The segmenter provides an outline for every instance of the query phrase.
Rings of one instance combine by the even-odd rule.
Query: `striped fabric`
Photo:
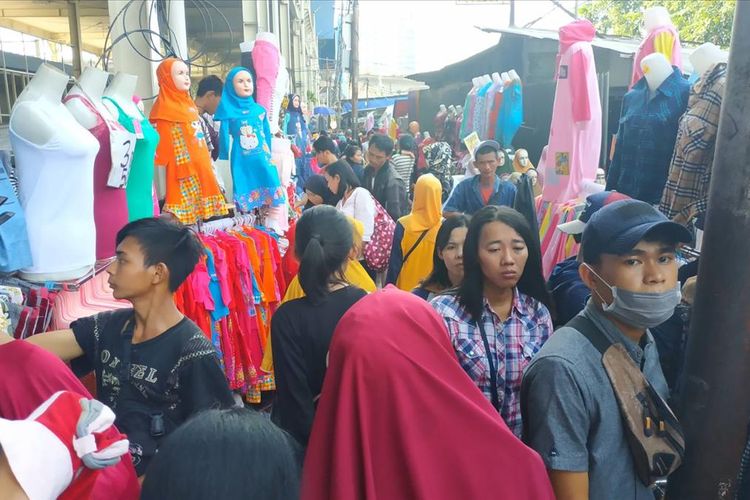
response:
[[[542,201],[541,197],[537,197],[537,217],[540,222],[539,228],[541,245],[543,272],[545,279],[549,278],[556,264],[572,256],[577,254],[579,246],[571,236],[558,230],[557,225],[577,219],[579,214],[575,211],[580,201],[574,200],[562,204]]]
[[[686,224],[694,218],[706,212],[708,199],[708,193],[721,106],[726,86],[727,63],[719,63],[707,71],[691,90],[687,111],[681,118],[667,182],[660,204],[660,209],[667,217],[681,223]]]
[[[398,153],[392,156],[391,160],[396,171],[403,180],[408,184],[410,180],[413,168],[415,163],[415,157]]]

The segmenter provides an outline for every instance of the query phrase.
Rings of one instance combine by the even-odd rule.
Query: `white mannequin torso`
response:
[[[663,6],[655,6],[645,10],[644,15],[644,27],[647,33],[650,33],[658,27],[672,24],[671,18],[668,11]]]
[[[647,81],[648,86],[652,94],[656,91],[669,76],[673,73],[673,69],[670,63],[663,54],[657,52],[644,57],[641,63],[641,68]]]
[[[520,77],[517,72],[513,69],[511,69],[508,73],[509,78],[513,81],[520,81]]]
[[[11,144],[15,153],[20,199],[26,215],[27,231],[32,252],[33,266],[22,270],[21,276],[32,281],[57,281],[78,278],[90,270],[95,261],[95,229],[93,215],[93,172],[94,160],[99,149],[99,143],[71,114],[60,100],[68,81],[68,76],[50,65],[42,64],[15,104],[10,119]]]
[[[60,125],[49,119],[49,110],[57,110],[58,114],[67,115],[68,119],[73,119],[60,101],[69,80],[68,75],[49,64],[42,64],[32,79],[15,102],[10,120],[10,126],[17,135],[34,144],[39,145],[45,144],[53,138],[56,132],[55,127]]]
[[[697,48],[689,57],[690,61],[694,68],[696,74],[701,76],[714,65],[720,62],[727,62],[728,58],[728,54],[712,43],[705,43]]]
[[[510,76],[508,72],[503,72],[501,75],[501,77],[503,84],[507,86],[511,81],[511,80]]]
[[[112,83],[108,86],[104,92],[104,96],[114,100],[125,113],[132,119],[141,121],[142,117],[140,113],[132,99],[137,83],[137,76],[121,72],[118,72],[113,79]],[[102,99],[103,103],[108,109],[113,116],[119,116],[119,111],[111,102],[106,99]]]
[[[109,110],[104,104],[101,99],[109,77],[107,72],[91,67],[86,67],[78,81],[68,93],[68,97],[78,95],[89,101],[104,118],[116,122]],[[88,130],[96,126],[98,122],[97,118],[87,106],[79,99],[70,99],[65,104],[68,109],[78,122]]]

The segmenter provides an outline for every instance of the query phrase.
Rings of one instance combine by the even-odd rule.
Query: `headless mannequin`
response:
[[[690,61],[693,66],[695,73],[700,76],[704,75],[711,67],[720,62],[727,62],[728,58],[728,54],[712,43],[705,43],[697,48],[689,57]]]
[[[482,80],[481,85],[484,86],[491,82],[492,80],[491,76],[488,74],[486,74],[482,76]]]
[[[121,72],[118,72],[114,77],[111,83],[104,92],[104,96],[111,98],[118,104],[129,117],[141,121],[142,118],[135,104],[132,99],[137,85],[137,76]],[[101,101],[115,117],[119,114],[115,106],[110,102],[106,100]]]
[[[73,117],[61,100],[69,79],[68,75],[54,67],[44,62],[14,104],[10,120],[10,128],[15,135],[37,146],[43,146],[58,136],[61,128],[67,130],[66,140],[73,136],[95,142],[92,136]],[[90,263],[79,268],[56,272],[21,272],[20,276],[31,281],[61,281],[79,278],[90,271],[95,260],[93,235],[91,240]],[[84,234],[83,227],[90,225],[91,234],[94,233],[92,214],[89,221],[79,220],[77,224]],[[19,169],[22,162],[17,150]],[[80,245],[88,247],[87,242],[79,241]],[[31,225],[29,214],[27,210],[27,223]],[[93,156],[91,165],[93,169]]]
[[[458,105],[455,107],[457,116],[461,116],[463,112],[463,107],[462,105]]]
[[[491,76],[492,79],[495,84],[498,84],[502,82],[500,74],[498,72],[494,72]]]
[[[512,80],[510,76],[509,72],[503,72],[501,75],[501,77],[503,84],[507,86]]]
[[[659,6],[655,6],[645,10],[644,15],[644,27],[648,35],[657,28],[665,25],[672,24],[670,15],[666,8]]]
[[[673,73],[673,69],[670,63],[664,55],[660,53],[655,53],[644,57],[641,63],[641,69],[643,72],[652,96],[667,78]]]
[[[513,69],[512,69],[508,72],[508,76],[511,81],[520,81],[520,77],[517,72]]]
[[[447,109],[445,105],[444,104],[440,104],[438,113],[447,113]]]
[[[109,73],[93,67],[87,67],[83,72],[81,76],[73,87],[68,93],[69,96],[76,95],[80,95],[85,99],[90,100],[92,104],[102,116],[102,117],[111,121],[116,121],[102,101],[101,98],[103,94],[109,77]],[[84,126],[87,130],[96,126],[97,122],[96,116],[78,99],[71,99],[64,104],[80,124]]]
[[[447,109],[449,114],[449,117],[455,117],[456,113],[456,107],[453,105],[449,105]]]
[[[52,66],[44,63],[38,69],[36,73],[16,101],[10,121],[10,126],[17,135],[36,145],[43,145],[50,141],[55,135],[55,128],[61,124],[49,121],[48,114],[44,111],[50,107],[65,109],[61,102],[61,98],[69,80],[68,75]]]

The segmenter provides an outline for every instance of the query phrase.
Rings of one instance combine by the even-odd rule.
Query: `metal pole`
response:
[[[750,266],[746,263],[750,251],[750,166],[747,161],[750,150],[750,87],[746,84],[750,79],[750,2],[737,2],[734,20],[726,86],[721,111],[715,151],[698,285],[688,339],[686,364],[679,410],[686,436],[687,459],[669,483],[668,499],[693,500],[734,499],[737,487],[736,481],[742,452],[747,439],[747,428],[750,415],[750,392],[744,384],[750,379],[750,301]]]
[[[82,49],[81,30],[79,6],[78,0],[68,0],[68,16],[70,35],[70,39],[73,55],[73,70],[74,76],[79,77],[82,71]]]
[[[357,130],[358,116],[358,89],[359,67],[359,56],[358,52],[359,40],[359,13],[358,0],[353,0],[352,7],[352,20],[351,43],[351,68],[352,112],[351,116],[352,118],[353,130]]]
[[[515,27],[515,0],[510,0],[510,6],[509,23],[509,27]]]
[[[610,74],[608,71],[599,75],[600,94],[602,114],[602,144],[599,164],[600,168],[606,169],[606,166],[609,155],[608,145],[609,143],[609,126],[608,122],[609,116],[609,105],[610,87],[609,89]]]

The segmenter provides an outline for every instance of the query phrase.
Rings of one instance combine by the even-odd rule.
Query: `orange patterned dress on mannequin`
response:
[[[187,91],[181,91],[175,86],[172,76],[172,67],[179,59],[169,58],[163,61],[156,70],[160,91],[152,109],[149,118],[159,134],[160,138],[156,153],[155,164],[166,169],[166,197],[163,211],[172,213],[184,224],[193,224],[199,221],[227,213],[227,207],[212,168],[210,155],[203,132],[195,103]]]

